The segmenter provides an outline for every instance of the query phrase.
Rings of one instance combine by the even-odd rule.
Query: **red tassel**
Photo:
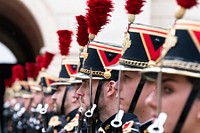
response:
[[[125,9],[126,9],[128,14],[134,14],[134,15],[138,14],[142,12],[141,8],[144,6],[144,2],[147,2],[144,0],[127,0],[126,2]]]
[[[54,54],[49,52],[46,52],[44,56],[43,68],[46,68],[47,69],[52,60],[54,56]]]
[[[21,80],[25,80],[25,78],[24,67],[22,65],[18,64],[16,66],[15,64],[12,68],[12,79],[13,81],[17,80],[17,79],[21,81]]]
[[[110,20],[109,21],[108,16],[112,16],[109,13],[113,11],[113,4],[111,0],[88,0],[87,3],[87,7],[88,5],[86,16],[88,24],[88,32],[91,34],[97,35],[97,34],[102,28],[102,26],[106,25]]]
[[[186,9],[188,9],[198,4],[197,0],[177,0],[177,4],[179,5],[178,9],[175,14],[176,19],[179,19],[183,17],[186,11]]]
[[[77,25],[78,23],[77,31],[77,35],[76,33],[77,37],[77,41],[79,45],[79,46],[83,46],[87,45],[88,41],[89,41],[88,37],[89,35],[88,30],[88,26],[85,16],[81,15],[77,16],[76,15]]]
[[[4,86],[7,87],[11,87],[13,82],[12,83],[12,79],[10,78],[6,79],[4,81]]]
[[[57,32],[57,33],[59,37],[59,46],[61,55],[66,56],[69,54],[70,45],[72,41],[72,38],[73,32],[68,30],[60,30],[58,31]]]
[[[188,9],[198,4],[197,0],[176,0],[178,5],[187,9]]]
[[[36,58],[36,64],[37,62],[36,66],[37,64],[37,68],[38,74],[41,69],[42,69],[43,65],[44,57],[43,55],[38,55]]]
[[[36,64],[31,62],[27,62],[25,65],[25,67],[28,79],[29,78],[36,79],[38,73],[37,70],[37,65]]]

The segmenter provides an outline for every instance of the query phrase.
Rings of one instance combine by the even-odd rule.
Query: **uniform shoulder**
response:
[[[55,116],[51,117],[51,118],[48,124],[50,126],[51,126],[55,127],[63,123],[59,120],[59,116]]]
[[[75,117],[68,123],[64,126],[64,128],[67,132],[75,130],[73,129],[78,126],[79,114],[77,113]]]

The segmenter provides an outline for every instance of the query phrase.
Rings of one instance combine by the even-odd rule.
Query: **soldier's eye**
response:
[[[164,86],[162,90],[162,93],[165,94],[171,94],[175,91],[170,87],[168,86]]]
[[[123,82],[127,82],[127,80],[129,80],[131,78],[127,75],[125,75],[121,77],[121,79]]]
[[[124,78],[128,79],[132,78],[130,76],[126,75],[124,75]]]
[[[82,81],[82,85],[85,86],[86,86],[90,83],[87,81]]]
[[[90,85],[89,84],[89,82],[86,82],[86,86]]]

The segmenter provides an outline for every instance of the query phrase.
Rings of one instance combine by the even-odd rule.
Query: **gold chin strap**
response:
[[[157,98],[158,96],[157,107],[158,107],[157,110],[157,115],[159,115],[161,111],[161,89],[162,85],[161,87],[162,81],[162,73],[163,59],[164,57],[170,49],[176,45],[177,41],[177,37],[175,35],[175,29],[172,27],[169,31],[169,32],[164,44],[163,43],[163,48],[161,52],[160,65],[160,71],[158,72],[157,83],[157,91],[158,91],[157,95],[158,93]]]
[[[161,52],[161,55],[159,63],[160,71],[158,72],[157,81],[157,113],[158,119],[157,117],[153,124],[149,126],[148,131],[150,133],[163,133],[164,131],[164,130],[163,126],[165,121],[166,121],[167,116],[163,111],[161,114],[161,95],[162,79],[162,75],[163,59],[164,57],[170,49],[176,45],[177,41],[177,37],[175,35],[175,29],[173,28],[172,27],[169,31],[169,32],[164,44],[163,43],[163,48]]]
[[[113,132],[116,133],[114,132],[118,133],[121,133],[122,131],[122,120],[124,113],[124,111],[122,110],[120,110],[120,88],[121,82],[120,84],[121,78],[121,68],[119,69],[118,78],[118,82],[117,95],[116,95],[118,104],[117,109],[117,113],[115,117],[111,122],[111,124],[113,128]]]

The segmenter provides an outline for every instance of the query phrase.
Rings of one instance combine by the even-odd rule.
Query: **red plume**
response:
[[[87,11],[86,15],[88,26],[88,32],[91,34],[97,35],[97,33],[102,29],[102,25],[103,26],[110,22],[109,21],[108,16],[112,16],[109,13],[113,11],[113,4],[111,0],[88,0],[87,3],[88,8],[87,9],[88,13]]]
[[[12,83],[12,79],[10,78],[8,78],[4,80],[4,86],[7,87],[11,87],[13,82]]]
[[[44,60],[44,56],[43,55],[39,55],[36,57],[36,61],[37,65],[36,63],[37,67],[37,70],[38,72],[42,69]]]
[[[25,80],[25,78],[24,67],[22,65],[18,64],[16,66],[15,64],[12,68],[12,80],[15,81],[16,79],[21,80]]]
[[[77,25],[78,23],[77,31],[77,35],[76,33],[77,37],[77,41],[79,45],[79,46],[83,46],[87,45],[88,41],[89,41],[88,37],[89,35],[88,30],[88,26],[85,16],[81,15],[77,16],[76,15]]]
[[[36,79],[38,73],[37,72],[37,65],[36,64],[31,62],[27,62],[25,65],[26,73],[27,73],[27,77],[30,78]]]
[[[144,6],[144,2],[147,2],[144,0],[126,0],[126,2],[125,9],[126,9],[128,14],[134,14],[134,15],[138,14],[142,12],[141,8]]]
[[[54,54],[46,51],[45,55],[44,56],[43,68],[46,68],[47,69],[52,60],[54,56]]]
[[[176,0],[178,5],[179,5],[178,9],[175,14],[176,19],[179,19],[183,17],[186,11],[186,9],[188,9],[198,4],[197,0]]]
[[[180,6],[185,8],[188,9],[198,4],[197,0],[176,0],[178,5],[180,5]]]
[[[59,46],[61,55],[66,56],[69,54],[70,45],[72,41],[72,38],[73,32],[68,30],[60,30],[58,31],[57,32],[57,33],[59,37]]]

